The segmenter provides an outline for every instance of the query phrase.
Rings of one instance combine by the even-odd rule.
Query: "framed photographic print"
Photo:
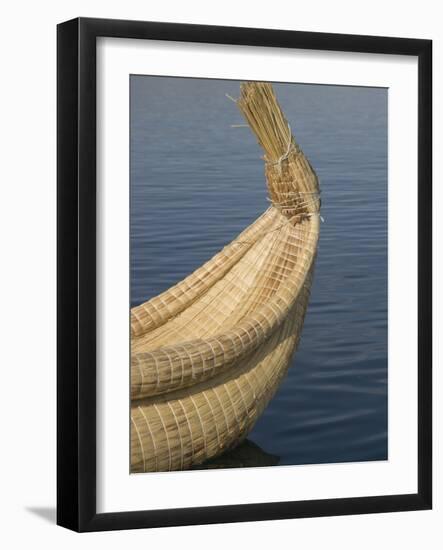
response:
[[[105,530],[428,509],[432,504],[431,277],[431,167],[432,41],[425,40],[80,18],[58,25],[58,524],[79,531]]]

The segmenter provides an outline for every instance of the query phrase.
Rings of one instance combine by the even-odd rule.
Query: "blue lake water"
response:
[[[269,464],[299,464],[375,460],[387,459],[387,89],[295,84],[274,84],[275,91],[296,138],[319,176],[322,194],[322,225],[314,282],[300,344],[290,369],[279,390],[250,434],[243,465],[263,465],[270,456]],[[268,206],[261,150],[248,127],[231,127],[244,122],[236,106],[224,95],[239,96],[239,82],[230,81],[131,76],[131,307],[167,289],[190,273],[230,241]]]

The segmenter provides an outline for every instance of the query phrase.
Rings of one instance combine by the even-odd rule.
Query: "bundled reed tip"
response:
[[[288,123],[278,103],[272,86],[268,83],[249,82],[242,85],[237,105],[264,151],[266,177],[271,206],[235,239],[196,271],[168,290],[131,310],[131,472],[145,472],[190,469],[233,448],[244,440],[276,391],[287,370],[300,337],[312,282],[319,231],[319,184],[314,171],[293,137]]]
[[[291,132],[291,128],[284,115],[278,103],[273,89],[271,84],[262,82],[248,82],[241,85],[241,94],[237,103],[239,108],[258,140],[265,153],[265,159],[269,162],[276,162],[292,147],[296,148],[297,146]]]

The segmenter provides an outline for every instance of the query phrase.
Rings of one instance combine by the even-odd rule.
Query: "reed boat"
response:
[[[270,83],[247,82],[241,85],[240,96],[236,102],[264,152],[264,167],[270,203],[261,216],[211,259],[173,287],[131,310],[131,473],[190,469],[231,449],[244,440],[277,390],[288,369],[300,338],[309,298],[318,243],[320,220],[319,182],[314,170],[294,138]]]

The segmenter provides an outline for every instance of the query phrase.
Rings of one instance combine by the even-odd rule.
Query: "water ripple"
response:
[[[319,463],[387,459],[387,93],[382,89],[292,85],[275,85],[276,91],[297,138],[319,174],[322,190],[322,225],[314,283],[300,346],[286,379],[250,435],[250,440],[283,464]],[[131,77],[131,304],[135,305],[159,293],[187,275],[227,243],[267,207],[261,151],[247,128],[231,128],[244,122],[225,94],[238,95],[238,82],[146,77]]]

